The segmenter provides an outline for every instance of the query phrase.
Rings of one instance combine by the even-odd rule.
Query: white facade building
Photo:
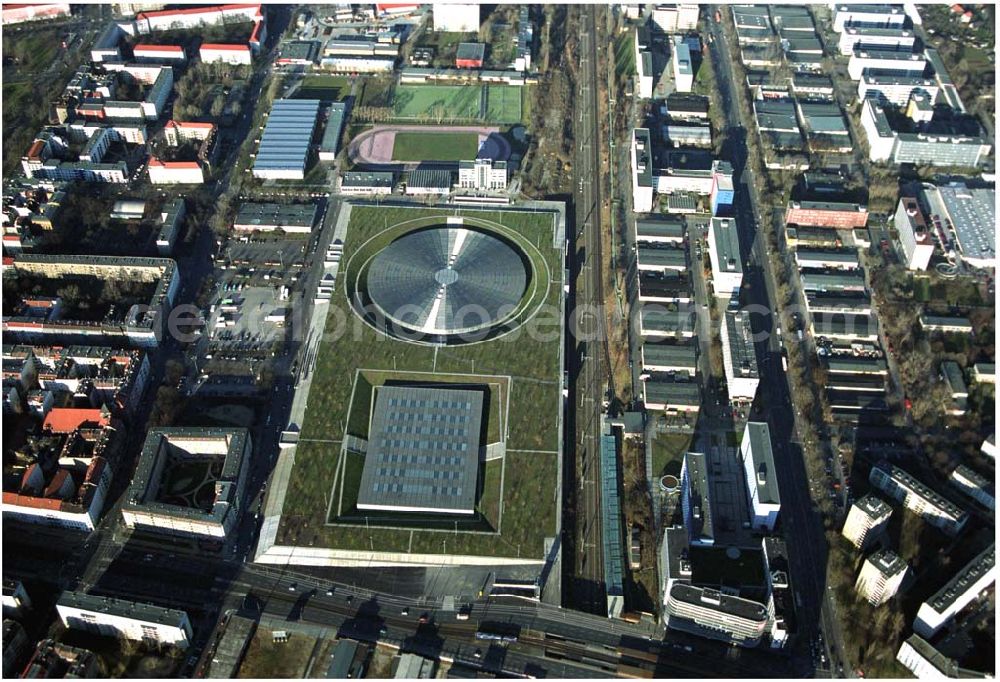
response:
[[[863,550],[877,538],[887,525],[892,513],[891,506],[879,498],[869,495],[853,503],[849,511],[841,534],[858,549]]]
[[[841,32],[838,45],[841,55],[847,56],[851,55],[856,47],[881,49],[901,51],[905,49],[911,51],[915,43],[915,37],[913,31],[901,27],[887,28],[872,28],[865,26],[848,26]]]
[[[850,78],[855,81],[860,79],[864,71],[868,70],[885,71],[916,76],[922,75],[926,67],[927,61],[923,54],[910,52],[897,52],[864,48],[856,48],[849,59],[848,66],[848,73]]]
[[[902,7],[897,5],[847,4],[840,4],[834,6],[833,29],[838,33],[842,33],[847,25],[857,24],[888,28],[893,27],[903,27],[906,15]]]
[[[898,591],[908,573],[908,567],[905,561],[892,550],[881,550],[866,558],[855,584],[856,592],[873,606],[878,606],[883,604],[893,597]]]
[[[920,606],[913,625],[913,630],[923,637],[930,638],[958,613],[979,596],[981,592],[994,583],[996,578],[995,555],[995,543],[991,545],[965,566],[937,592]]]
[[[476,4],[436,4],[432,5],[434,30],[440,32],[457,32],[461,33],[478,32],[480,27],[480,5]]]
[[[652,170],[652,153],[649,129],[643,128],[638,128],[633,130],[633,137],[631,146],[633,209],[636,213],[648,213],[652,211],[653,198],[654,196]]]
[[[495,161],[488,159],[477,159],[473,161],[463,161],[459,163],[459,173],[458,180],[460,188],[466,189],[499,191],[506,190],[508,182],[508,170],[506,161]]]
[[[681,36],[674,36],[671,58],[671,62],[673,71],[676,91],[683,93],[691,92],[693,85],[694,72],[690,48]]]
[[[740,446],[740,452],[746,477],[747,491],[751,509],[751,523],[753,528],[773,531],[780,511],[780,497],[768,425],[764,422],[747,422]]]
[[[894,218],[894,223],[899,236],[899,241],[905,256],[907,269],[922,271],[927,269],[935,250],[934,242],[928,229],[918,202],[914,197],[901,197]]]
[[[928,95],[932,101],[936,98],[939,91],[939,87],[934,79],[926,79],[921,76],[888,74],[866,71],[861,74],[858,84],[858,95],[859,101],[863,101],[871,94],[877,96],[886,102],[902,107],[909,103],[912,93],[922,91]]]
[[[224,63],[234,65],[252,65],[252,53],[249,45],[233,44],[202,44],[200,48],[199,53],[202,62],[207,63]]]
[[[121,637],[125,639],[188,648],[193,632],[190,620],[185,612],[137,602],[76,592],[64,592],[57,601],[56,610],[63,624],[70,629],[80,629],[106,636]]]
[[[202,184],[204,180],[204,173],[200,165],[196,162],[164,162],[151,157],[148,166],[148,173],[151,184]]]
[[[959,465],[951,474],[949,480],[957,489],[978,502],[991,511],[995,511],[995,495],[994,488],[988,479],[980,475],[966,465]]]
[[[881,462],[870,470],[869,479],[872,485],[898,501],[932,525],[951,535],[956,535],[964,527],[968,520],[968,513],[926,486],[907,472],[887,462]]]
[[[708,241],[714,290],[717,297],[730,298],[737,294],[742,285],[743,274],[737,225],[734,218],[712,218],[709,227]]]

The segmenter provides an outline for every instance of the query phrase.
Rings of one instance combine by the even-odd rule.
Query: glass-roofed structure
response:
[[[312,139],[317,121],[320,105],[320,100],[288,100],[283,99],[275,101],[265,126],[260,145],[253,167],[253,176],[263,179],[287,179],[300,180],[304,179]]]

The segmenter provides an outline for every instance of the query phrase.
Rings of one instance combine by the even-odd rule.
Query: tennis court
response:
[[[485,86],[487,91],[487,105],[486,120],[491,123],[498,124],[513,124],[520,123],[522,119],[522,92],[523,88],[514,86],[491,85]]]
[[[393,100],[393,109],[396,117],[417,119],[424,118],[448,120],[457,119],[479,120],[483,117],[482,104],[482,86],[398,85]]]

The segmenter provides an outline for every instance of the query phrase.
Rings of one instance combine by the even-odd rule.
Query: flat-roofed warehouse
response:
[[[272,231],[280,229],[287,233],[310,233],[316,220],[317,206],[314,204],[246,203],[241,206],[233,226],[237,231]]]
[[[300,180],[304,179],[310,148],[318,116],[320,105],[320,100],[283,100],[276,100],[266,123],[252,171],[255,177],[265,179],[287,179]]]
[[[356,507],[360,510],[473,514],[475,509],[483,403],[483,394],[477,390],[405,386],[384,386],[378,389]]]
[[[642,369],[655,372],[665,372],[686,371],[692,374],[696,373],[697,363],[697,346],[693,344],[679,344],[645,343],[641,346]]]

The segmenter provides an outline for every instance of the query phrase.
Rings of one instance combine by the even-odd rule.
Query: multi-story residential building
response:
[[[878,551],[866,558],[855,584],[855,589],[859,595],[873,606],[883,605],[897,593],[908,572],[908,565],[901,557],[891,550],[884,549]]]
[[[901,5],[877,4],[843,4],[834,6],[833,27],[837,33],[843,32],[845,27],[858,25],[884,28],[893,27],[902,27],[906,19],[906,13]]]
[[[894,218],[894,222],[905,258],[908,269],[922,271],[927,269],[935,248],[933,239],[928,229],[918,201],[912,197],[901,197]]]
[[[638,213],[650,213],[652,209],[654,191],[653,186],[652,153],[649,129],[644,128],[638,128],[633,131],[631,150],[632,176],[633,210]]]
[[[78,629],[106,636],[116,637],[158,645],[169,645],[187,649],[193,633],[188,615],[183,611],[120,599],[67,591],[62,593],[56,604],[56,610],[64,626],[71,629]]]
[[[496,191],[506,190],[508,182],[508,170],[506,161],[495,161],[487,158],[470,161],[460,161],[458,178],[459,188],[466,189]]]
[[[196,161],[164,161],[151,157],[148,163],[148,174],[150,182],[155,185],[170,184],[204,184],[204,172],[200,164]]]
[[[182,47],[178,45],[158,45],[139,43],[134,46],[133,51],[133,55],[137,62],[152,62],[161,63],[165,62],[178,63],[182,63],[186,61],[186,56]]]
[[[995,544],[991,544],[964,567],[940,589],[920,606],[913,625],[914,631],[923,637],[930,638],[944,626],[958,613],[979,596],[981,592],[994,583],[996,578],[995,555]]]
[[[869,477],[871,484],[926,520],[930,524],[951,535],[955,535],[965,526],[969,514],[934,491],[907,472],[883,460],[871,469]]]
[[[728,298],[736,297],[742,285],[743,273],[738,228],[734,218],[717,218],[710,220],[708,240],[714,292],[717,297]]]
[[[203,63],[223,63],[233,65],[252,65],[253,55],[250,46],[242,44],[224,44],[202,43],[199,49],[199,57]]]
[[[796,263],[800,269],[856,270],[860,267],[857,249],[831,249],[804,247],[798,247],[795,252]]]
[[[866,495],[852,504],[841,534],[860,550],[866,549],[882,532],[889,523],[889,519],[892,515],[892,508],[882,500],[872,495]]]
[[[925,78],[921,75],[901,75],[890,72],[866,71],[862,72],[861,76],[858,82],[858,97],[860,102],[869,97],[875,97],[882,103],[887,103],[902,107],[906,106],[915,92],[925,93],[933,101],[937,96],[939,88],[934,79]]]
[[[760,374],[757,364],[749,313],[741,311],[726,311],[723,315],[720,332],[724,370],[729,399],[734,402],[753,402],[760,382]]]
[[[781,502],[768,425],[764,422],[747,422],[740,446],[740,453],[746,477],[747,492],[751,510],[751,524],[753,528],[773,531],[780,511]]]
[[[950,658],[917,634],[913,634],[902,643],[896,657],[898,662],[912,672],[917,679],[961,678],[987,678],[992,676],[976,671],[962,668],[955,659]]]
[[[924,55],[915,52],[895,51],[890,49],[868,48],[855,46],[848,63],[848,73],[850,78],[855,81],[859,80],[864,72],[869,71],[916,76],[922,75],[926,69],[927,61]]]
[[[887,28],[878,28],[861,25],[847,25],[840,34],[838,45],[840,54],[844,56],[852,56],[856,48],[884,50],[904,52],[913,52],[915,37],[913,30],[904,29],[901,25]]]
[[[38,643],[35,651],[21,675],[24,678],[52,678],[61,677],[69,679],[76,678],[94,678],[99,676],[99,657],[91,651],[81,648],[75,647],[50,639],[45,639]]]
[[[955,468],[949,478],[951,484],[965,494],[978,502],[991,511],[995,511],[995,494],[993,484],[985,477],[979,474],[966,465],[962,464]]]
[[[252,442],[247,429],[177,428],[155,428],[149,431],[122,509],[122,517],[128,527],[172,534],[223,539],[235,527],[242,512],[243,493],[248,473]],[[167,489],[164,483],[170,479],[169,472],[179,466],[196,467],[214,481],[214,493],[202,499],[189,492],[191,501]]]
[[[4,25],[66,17],[70,16],[71,8],[70,3],[30,3],[18,4],[10,3],[3,6],[2,13],[2,24]]]
[[[650,48],[650,32],[646,26],[640,26],[635,30],[633,43],[637,76],[637,96],[643,99],[652,99],[655,82],[653,70],[653,57]]]

